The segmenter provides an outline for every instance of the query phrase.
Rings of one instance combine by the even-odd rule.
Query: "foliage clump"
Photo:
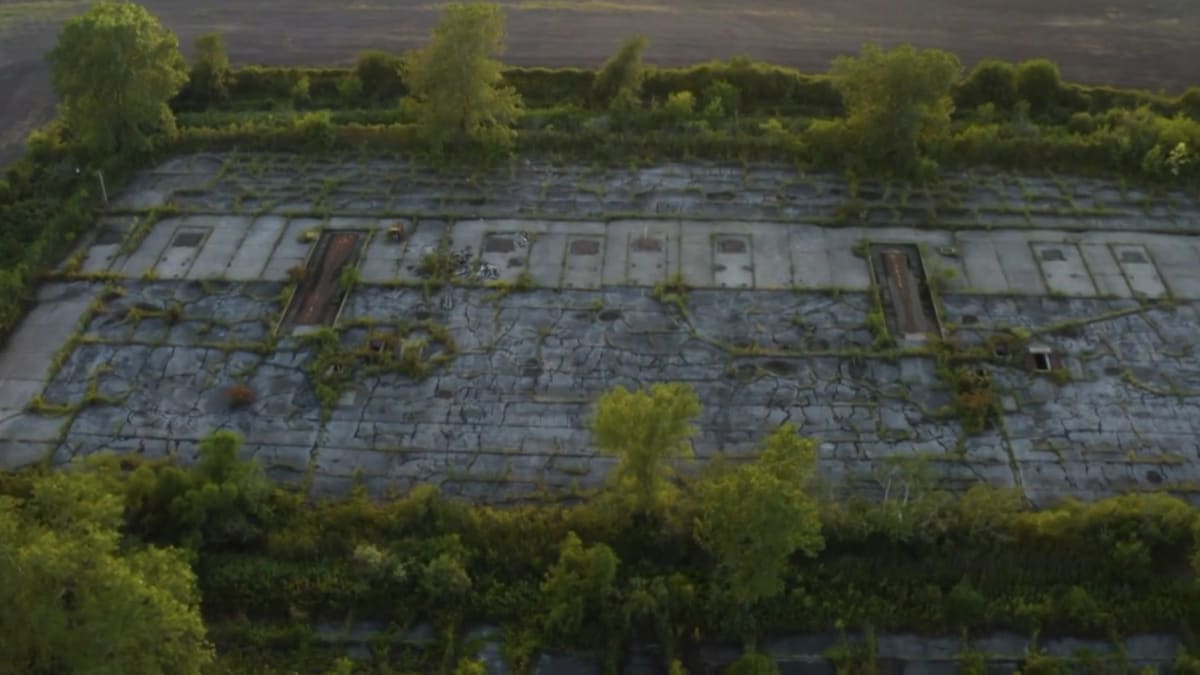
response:
[[[688,439],[696,432],[690,421],[699,414],[701,409],[698,397],[690,386],[677,383],[660,383],[633,392],[620,385],[601,397],[590,427],[602,452],[618,456],[619,462],[613,476],[622,493],[630,497],[637,512],[652,513],[666,500],[672,489],[669,479],[673,472],[668,460],[690,456],[691,448]]]
[[[47,56],[52,67],[53,83],[62,103],[62,117],[69,132],[80,146],[97,155],[110,152],[120,153],[148,149],[156,137],[173,134],[175,130],[174,116],[168,104],[188,79],[185,64],[174,35],[143,7],[129,2],[101,1],[85,13],[66,22],[61,31],[56,45]]]
[[[952,87],[960,76],[961,66],[956,56],[940,50],[919,50],[908,44],[886,51],[876,45],[867,44],[858,57],[840,57],[835,59],[832,70],[835,85],[843,96],[847,110],[846,129],[857,148],[856,158],[866,169],[902,176],[929,176],[936,167],[937,148],[947,137],[953,108]]]
[[[167,548],[122,545],[124,503],[119,493],[97,473],[65,470],[36,479],[27,498],[0,497],[0,634],[0,662],[23,673],[96,672],[98,668],[117,673],[166,672],[199,675],[211,664],[214,655],[200,612],[195,575],[182,551]]]
[[[494,58],[503,53],[505,46],[505,17],[498,5],[486,3],[446,5],[440,23],[434,29],[431,43],[411,56],[407,63],[407,73],[413,110],[435,150],[440,151],[448,146],[466,141],[479,143],[487,151],[503,151],[512,146],[515,136],[512,127],[521,109],[521,101],[514,89],[503,84],[502,65]]]

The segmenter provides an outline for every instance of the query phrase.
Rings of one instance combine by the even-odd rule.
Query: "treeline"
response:
[[[228,70],[223,91],[197,90],[190,82],[171,103],[178,113],[215,111],[346,110],[382,109],[396,112],[400,99],[407,95],[403,56],[375,51],[362,53],[353,68],[276,67],[252,65]],[[998,60],[983,61],[954,85],[951,93],[957,116],[968,120],[979,106],[990,104],[1000,111],[1014,111],[1021,101],[1045,106],[1041,120],[1064,125],[1076,114],[1101,115],[1115,108],[1131,110],[1145,106],[1155,114],[1168,117],[1181,114],[1200,120],[1200,85],[1175,96],[1150,91],[1066,82],[1054,75],[1044,83],[1035,83],[1029,73],[1054,66],[1043,58],[1016,64]],[[792,68],[736,57],[727,61],[714,61],[686,67],[645,66],[643,94],[652,101],[665,101],[673,92],[703,92],[722,82],[737,90],[737,110],[748,115],[835,117],[845,113],[842,97],[830,75],[805,73]],[[582,68],[504,67],[503,82],[516,90],[528,108],[552,108],[565,105],[592,107],[598,70]]]
[[[19,587],[51,588],[94,564],[59,554],[100,548],[113,575],[156,551],[183,551],[170,560],[192,560],[199,600],[225,672],[284,670],[316,673],[334,667],[340,654],[316,644],[314,623],[372,622],[401,629],[425,622],[437,635],[426,647],[390,650],[386,636],[378,636],[376,672],[462,673],[470,671],[477,646],[460,639],[467,627],[482,622],[502,626],[505,657],[516,672],[527,672],[540,649],[565,648],[595,652],[617,673],[624,647],[634,641],[660,644],[664,666],[679,674],[697,643],[736,641],[745,647],[744,672],[778,672],[758,648],[764,638],[780,633],[879,630],[962,636],[962,672],[982,674],[984,656],[971,638],[1002,629],[1037,638],[1064,635],[1119,641],[1136,633],[1159,632],[1182,636],[1188,648],[1176,657],[1177,673],[1200,673],[1191,639],[1200,621],[1196,508],[1165,494],[1142,494],[1031,511],[1017,490],[979,486],[958,497],[939,490],[923,462],[915,458],[879,467],[883,500],[854,500],[814,477],[815,446],[786,425],[767,436],[758,460],[736,466],[714,465],[697,476],[672,477],[671,459],[683,456],[699,405],[691,389],[677,384],[636,391],[615,390],[601,397],[592,427],[598,447],[619,459],[608,488],[570,507],[558,501],[496,508],[447,499],[430,485],[384,500],[368,498],[362,484],[347,498],[320,500],[271,484],[256,465],[239,459],[241,439],[228,431],[208,436],[191,468],[133,457],[97,457],[64,478],[61,472],[0,475],[0,527],[12,556],[0,556],[0,569],[21,583],[0,586],[0,626],[9,638],[1,653],[37,668],[54,661],[28,645],[72,645],[72,630],[45,631],[20,617],[43,616],[48,624],[109,633],[107,610],[129,598],[92,596],[104,586],[79,590],[88,602],[62,606],[52,595],[20,594]],[[163,563],[145,577],[162,604],[119,629],[154,636],[191,625],[191,571]],[[828,653],[842,673],[875,673],[869,643]],[[1033,647],[1021,672],[1060,673],[1090,662],[1048,656]],[[183,645],[200,664],[212,657],[202,639]],[[1105,670],[1122,672],[1119,649]],[[43,562],[6,569],[6,560]]]
[[[1133,180],[1167,183],[1191,182],[1200,172],[1200,87],[1175,96],[1063,82],[1055,64],[1040,58],[1016,64],[992,60],[980,63],[965,77],[956,56],[904,46],[886,51],[867,45],[859,56],[838,58],[829,73],[815,75],[743,59],[678,68],[657,68],[641,63],[646,40],[633,37],[600,69],[503,68],[496,60],[472,75],[472,67],[429,70],[418,56],[443,48],[437,60],[454,60],[455,50],[436,41],[414,56],[368,52],[350,69],[224,67],[219,77],[195,77],[195,70],[213,71],[198,60],[190,82],[172,102],[180,116],[186,148],[215,144],[273,148],[310,145],[316,126],[317,147],[367,147],[423,152],[433,148],[440,157],[457,154],[554,153],[583,160],[615,161],[702,158],[732,160],[771,159],[868,175],[932,180],[939,166],[992,165],[998,167],[1116,174]],[[470,102],[477,121],[451,119],[461,100],[434,104],[431,96],[462,90],[502,93],[508,108],[498,115],[485,104]],[[488,19],[502,27],[502,17],[494,12]],[[447,71],[466,74],[444,82]],[[498,41],[483,51],[500,52]],[[433,127],[444,127],[445,133],[428,134]],[[411,81],[425,82],[414,92]]]

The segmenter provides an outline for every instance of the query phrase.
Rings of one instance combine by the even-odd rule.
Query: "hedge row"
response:
[[[269,484],[255,472],[234,468],[207,472],[127,458],[107,466],[122,468],[130,536],[148,542],[196,547],[204,610],[209,616],[342,621],[345,617],[405,625],[424,620],[442,627],[476,620],[502,624],[510,635],[526,634],[542,646],[605,649],[634,635],[672,646],[692,635],[709,640],[788,632],[826,632],[838,625],[939,634],[1004,630],[1102,639],[1148,632],[1190,634],[1200,627],[1200,587],[1196,579],[1198,509],[1165,494],[1128,495],[1088,504],[1071,502],[1033,512],[1016,491],[979,486],[956,498],[916,478],[907,482],[905,501],[863,502],[829,498],[821,503],[824,549],[814,558],[794,557],[781,594],[747,609],[728,594],[728,578],[693,537],[692,526],[702,502],[701,477],[683,483],[679,496],[656,513],[632,513],[620,494],[603,492],[578,505],[478,506],[445,499],[430,485],[382,502],[360,496],[317,502]],[[596,551],[607,550],[617,561],[616,575],[593,578]],[[567,569],[563,551],[572,533],[582,542]],[[19,480],[0,481],[0,492],[21,493]],[[175,506],[182,503],[203,509],[204,517]],[[566,617],[568,629],[548,617]]]
[[[813,168],[840,168],[858,151],[857,142],[838,120],[789,119],[786,127],[776,118],[747,116],[713,120],[697,115],[678,120],[653,109],[615,129],[611,123],[594,124],[598,116],[579,107],[562,106],[548,110],[527,110],[521,120],[516,149],[518,154],[556,155],[579,160],[616,162],[703,159],[735,161],[769,160],[799,163]],[[1200,174],[1200,161],[1195,161],[1195,148],[1200,148],[1200,122],[1183,117],[1164,118],[1145,108],[1133,111],[1114,109],[1102,115],[1076,113],[1067,125],[1036,124],[1007,116],[957,124],[948,138],[930,150],[933,157],[947,167],[988,165],[999,168],[1119,175],[1145,181],[1187,182]],[[427,149],[419,128],[394,109],[361,111],[290,113],[198,113],[182,116],[175,151],[239,148],[253,150],[370,151],[423,152]],[[1171,159],[1180,144],[1189,149],[1184,162]],[[468,144],[456,150],[475,157],[481,150]]]
[[[228,83],[229,98],[224,101],[205,101],[186,88],[175,101],[175,108],[183,113],[207,109],[266,110],[288,107],[304,110],[393,106],[407,91],[403,81],[403,64],[399,58],[380,53],[365,55],[356,68],[301,68],[248,66],[231,72]],[[698,95],[716,82],[730,83],[740,94],[740,110],[748,114],[803,115],[831,117],[843,114],[842,100],[829,75],[808,74],[786,67],[735,59],[727,62],[714,61],[681,68],[646,67],[642,91],[647,99],[662,101],[674,92],[689,91]],[[1184,113],[1200,120],[1200,88],[1194,87],[1178,96],[1104,86],[1091,86],[1060,82],[1054,69],[1047,110],[1035,112],[1060,123],[1076,113],[1101,113],[1114,108],[1131,109],[1146,106],[1164,117]],[[516,89],[529,108],[570,104],[586,106],[593,101],[592,88],[596,71],[579,68],[537,68],[511,67],[504,70],[505,81]],[[1019,87],[1020,68],[1004,62],[986,62],[955,86],[954,99],[961,114],[968,114],[981,105],[990,103],[1003,110],[1011,110],[1019,100],[1040,95]],[[356,86],[346,86],[350,78],[358,79]]]

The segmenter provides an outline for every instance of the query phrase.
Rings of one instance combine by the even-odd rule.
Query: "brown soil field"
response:
[[[1060,0],[1056,2],[1025,0],[740,0],[520,0],[504,3],[510,20],[508,62],[523,65],[598,65],[625,37],[640,32],[652,40],[646,59],[655,64],[680,65],[741,54],[810,71],[824,71],[834,56],[855,52],[864,41],[890,45],[905,42],[955,51],[967,66],[984,57],[1015,60],[1043,56],[1058,61],[1066,79],[1177,92],[1200,81],[1200,4],[1194,0]],[[333,3],[310,0],[215,0],[203,3],[180,0],[145,0],[144,4],[179,35],[186,54],[195,35],[212,31],[224,33],[235,63],[328,65],[349,63],[363,49],[405,50],[421,45],[437,17],[439,4],[412,0],[355,0]],[[52,45],[61,20],[87,6],[81,0],[0,0],[0,166],[19,154],[25,134],[54,114],[53,97],[43,55]]]

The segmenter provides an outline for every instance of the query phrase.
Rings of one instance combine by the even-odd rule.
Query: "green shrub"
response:
[[[407,93],[403,77],[403,59],[381,51],[372,50],[361,53],[357,58],[354,69],[354,75],[361,84],[363,101],[367,102],[391,104]]]
[[[1004,61],[987,59],[980,62],[973,68],[969,76],[954,87],[954,97],[956,108],[965,110],[974,109],[987,104],[992,104],[997,110],[1012,111],[1018,98],[1014,65]]]
[[[229,96],[229,84],[231,73],[227,52],[222,35],[215,33],[198,36],[194,47],[195,55],[189,74],[189,80],[184,90],[180,92],[179,97],[198,109],[204,109],[227,100]]]
[[[641,35],[631,37],[624,41],[615,54],[606,61],[596,75],[593,85],[593,100],[601,106],[609,105],[619,93],[627,91],[635,95],[640,95],[643,82],[643,72],[642,55],[649,41]]]
[[[691,92],[683,91],[671,94],[658,110],[659,118],[667,125],[674,128],[683,128],[686,123],[692,119],[695,111],[695,97]]]
[[[1200,86],[1191,86],[1184,93],[1180,95],[1178,102],[1181,109],[1195,119],[1200,119]]]
[[[1035,115],[1045,115],[1058,103],[1063,87],[1058,67],[1053,62],[1046,59],[1035,59],[1022,62],[1017,68],[1015,74],[1016,92],[1020,99],[1029,103],[1031,113]]]

